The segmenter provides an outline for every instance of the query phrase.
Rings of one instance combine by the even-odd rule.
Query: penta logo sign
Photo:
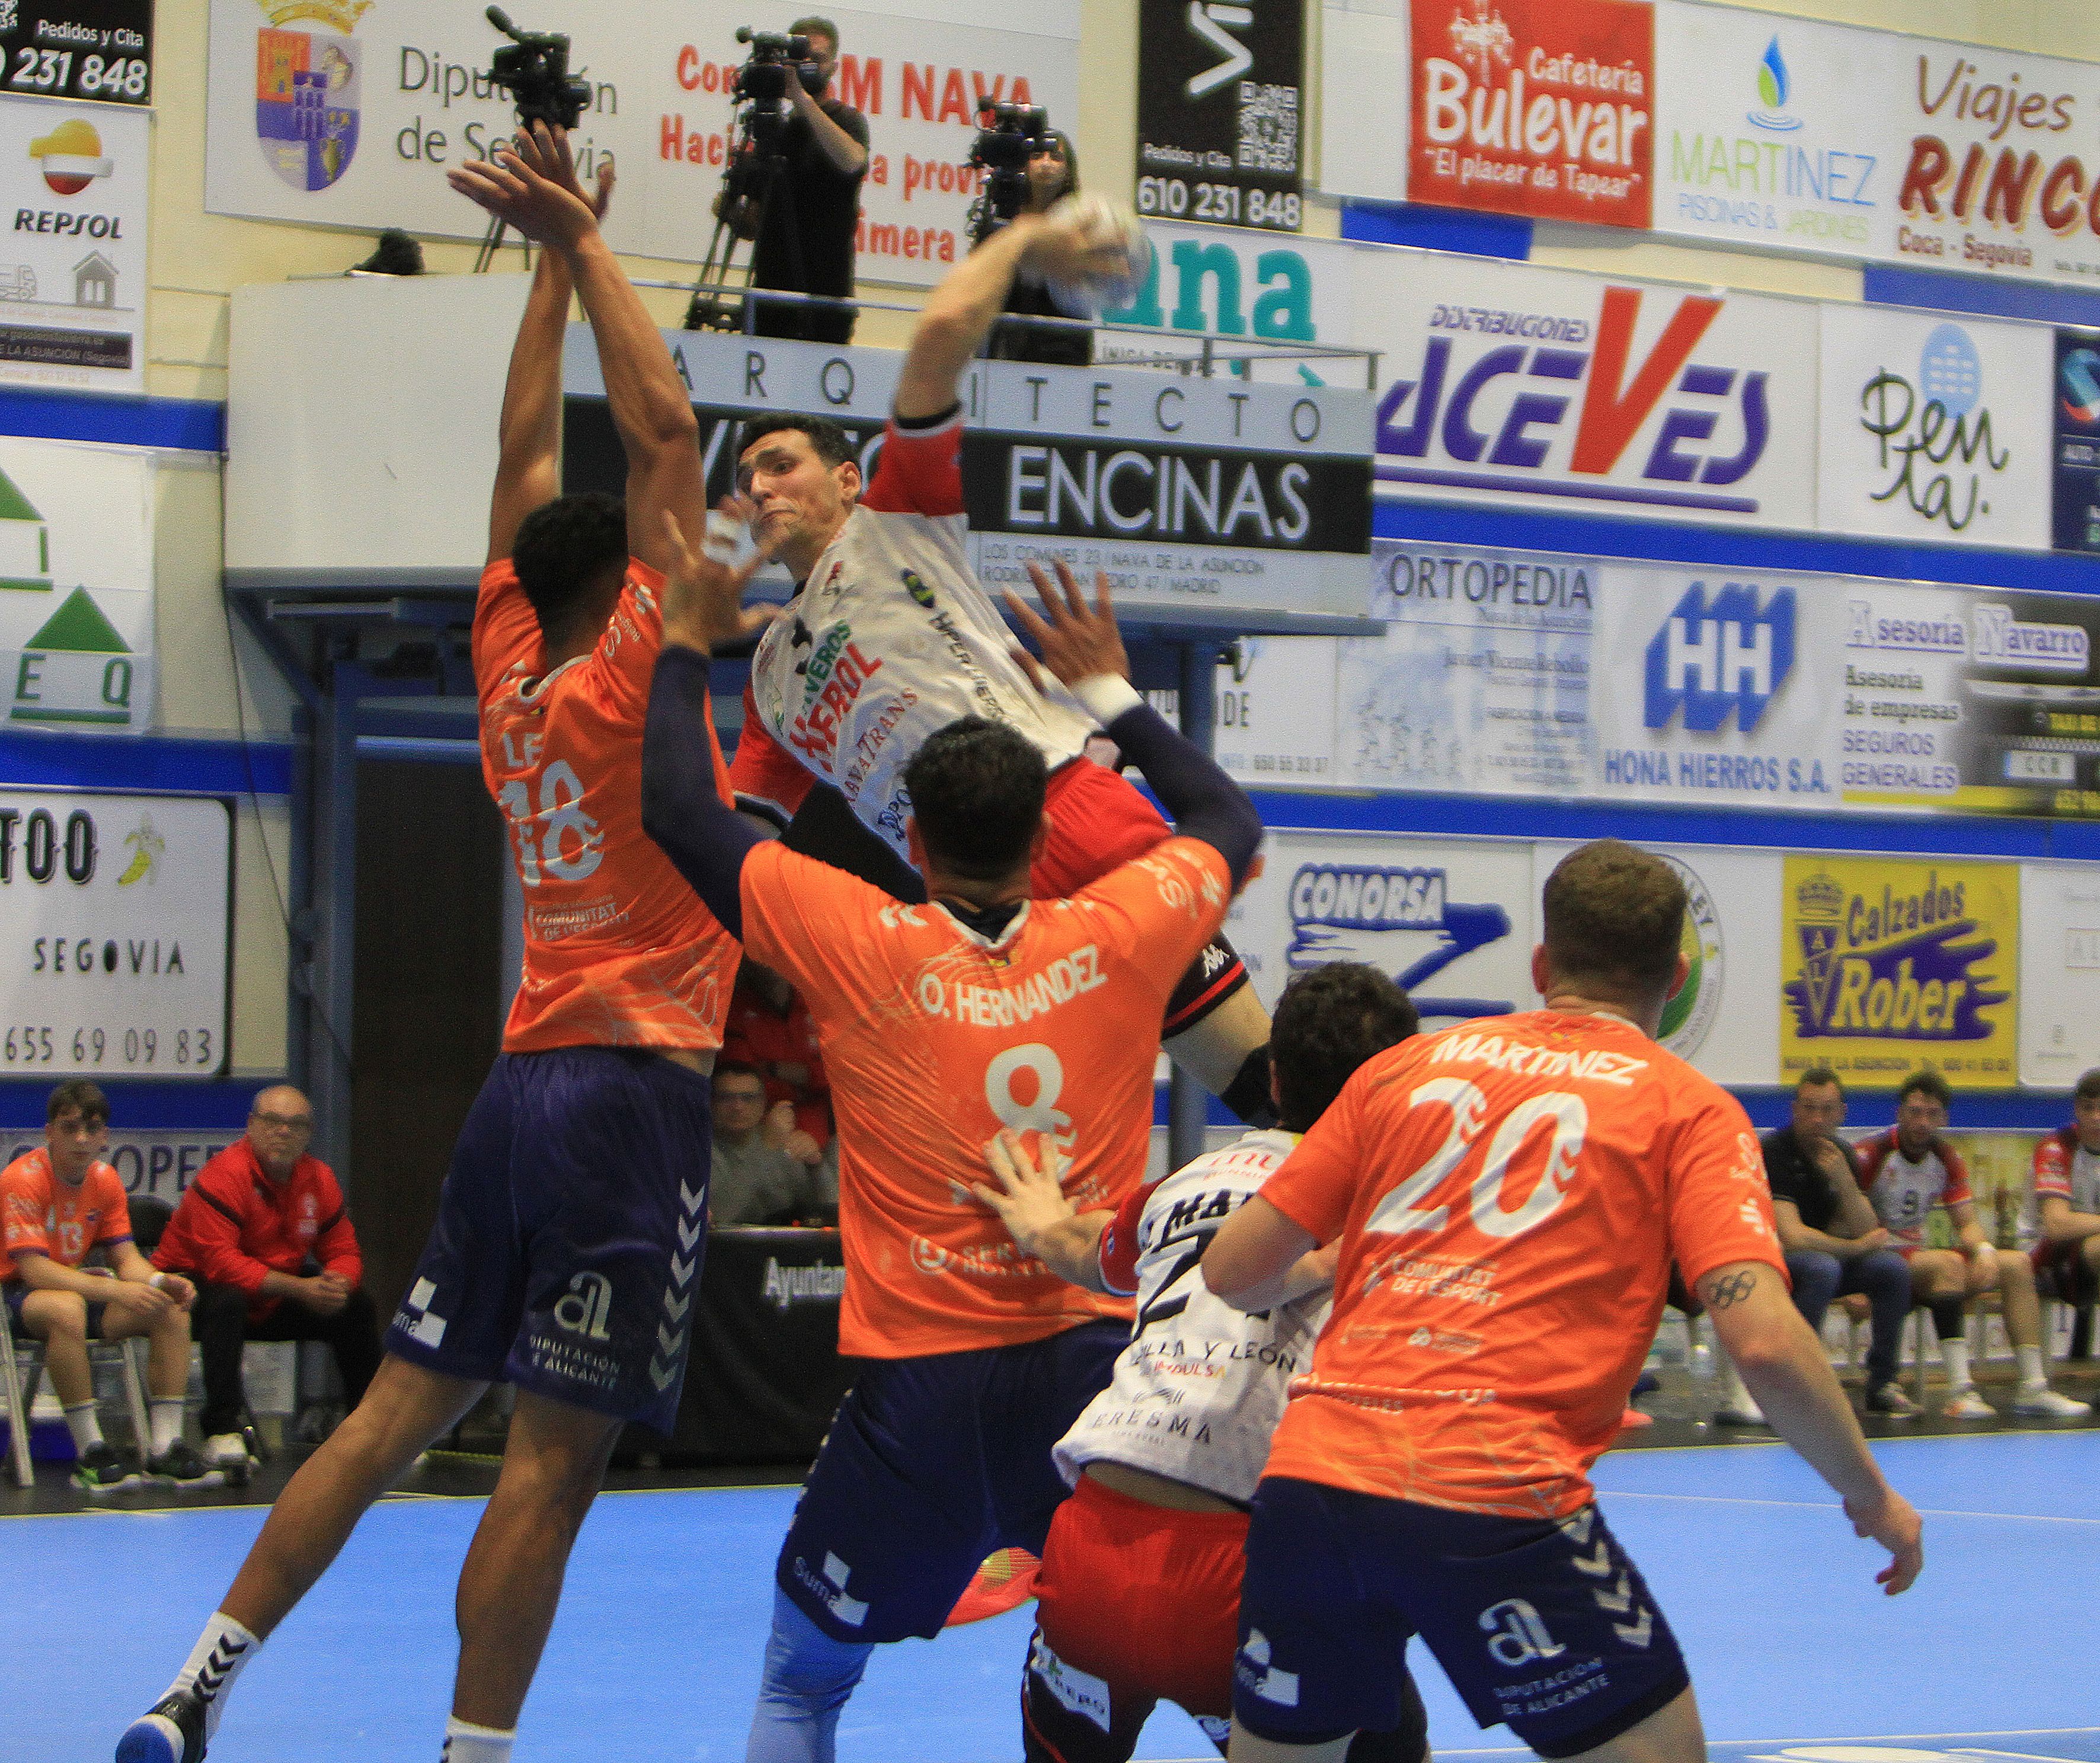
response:
[[[1688,732],[1717,733],[1732,714],[1740,733],[1754,733],[1792,669],[1795,648],[1795,599],[1793,589],[1781,589],[1761,607],[1756,587],[1730,582],[1708,603],[1705,583],[1692,582],[1645,648],[1643,726],[1651,730],[1665,729],[1679,714]]]

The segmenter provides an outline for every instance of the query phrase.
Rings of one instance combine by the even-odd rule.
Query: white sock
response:
[[[2015,1351],[2021,1387],[2025,1390],[2045,1387],[2047,1380],[2042,1352],[2039,1345],[2017,1346]]]
[[[207,1744],[215,1733],[225,1697],[236,1676],[263,1644],[262,1640],[225,1613],[215,1611],[204,1628],[188,1661],[170,1685],[168,1694],[194,1691],[204,1703]]]
[[[158,1457],[181,1438],[184,1409],[183,1399],[179,1397],[173,1398],[153,1398],[149,1402],[151,1454]]]
[[[440,1754],[441,1763],[509,1763],[516,1730],[500,1730],[470,1724],[454,1717],[448,1717],[443,1748]]]
[[[1968,1344],[1965,1337],[1943,1338],[1939,1343],[1939,1351],[1947,1369],[1950,1386],[1957,1391],[1971,1387],[1972,1382]]]
[[[64,1416],[77,1451],[83,1455],[93,1446],[104,1443],[96,1403],[91,1400],[64,1407]]]

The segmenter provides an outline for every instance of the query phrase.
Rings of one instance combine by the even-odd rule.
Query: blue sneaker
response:
[[[118,1742],[114,1763],[201,1763],[205,1753],[204,1703],[194,1692],[174,1692],[163,1698],[150,1712],[133,1722]]]

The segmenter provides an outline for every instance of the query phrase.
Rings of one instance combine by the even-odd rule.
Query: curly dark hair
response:
[[[1039,749],[1010,725],[968,716],[947,724],[926,740],[906,768],[903,779],[924,849],[943,869],[964,880],[999,881],[1025,864],[1043,817],[1048,770]]]
[[[1413,1036],[1419,1027],[1418,1013],[1405,992],[1388,976],[1367,964],[1335,962],[1297,975],[1286,985],[1273,1017],[1270,1054],[1279,1092],[1281,1125],[1289,1131],[1304,1133],[1320,1118],[1353,1073],[1374,1055]]]
[[[1897,1091],[1897,1101],[1899,1107],[1913,1094],[1923,1094],[1938,1102],[1943,1108],[1951,1109],[1954,1098],[1953,1092],[1947,1080],[1936,1071],[1926,1067],[1904,1077]]]
[[[592,608],[593,593],[611,570],[624,572],[629,553],[625,505],[619,497],[593,490],[561,496],[533,510],[519,524],[511,559],[523,590],[537,618],[543,638],[552,644],[569,638]]]

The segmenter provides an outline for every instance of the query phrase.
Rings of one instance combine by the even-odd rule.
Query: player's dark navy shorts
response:
[[[1573,1756],[1614,1739],[1675,1699],[1689,1684],[1679,1647],[1643,1581],[1593,1505],[1567,1520],[1504,1518],[1394,1500],[1292,1478],[1270,1476],[1259,1484],[1249,1538],[1235,1674],[1234,1717],[1257,1735],[1282,1743],[1323,1743],[1352,1730],[1391,1727],[1404,1704],[1406,1641],[1419,1633],[1481,1726],[1504,1724],[1543,1757]]]
[[[811,1471],[776,1566],[779,1584],[818,1627],[839,1641],[876,1642],[936,1635],[983,1559],[1000,1548],[1017,1546],[1040,1554],[1053,1513],[1069,1492],[1052,1459],[1052,1448],[1109,1380],[1114,1360],[1130,1337],[1123,1322],[1092,1322],[1028,1344],[890,1360],[862,1360]]]
[[[0,1295],[4,1295],[11,1327],[17,1337],[29,1337],[22,1319],[22,1305],[31,1289],[23,1280],[9,1280],[0,1284]],[[107,1306],[104,1302],[90,1301],[86,1306],[86,1337],[91,1340],[104,1339],[104,1320]]]
[[[471,1381],[508,1381],[551,1400],[673,1430],[704,1248],[711,1132],[709,1079],[647,1050],[589,1047],[499,1056],[462,1127],[439,1197],[438,1217],[408,1292],[386,1337],[387,1350],[435,1372]]]

